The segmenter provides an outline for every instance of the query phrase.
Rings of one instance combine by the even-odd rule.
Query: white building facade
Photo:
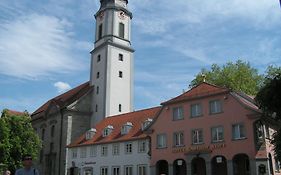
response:
[[[131,25],[132,13],[128,11],[127,6],[128,0],[101,0],[101,6],[95,17],[96,21],[95,44],[94,49],[91,53],[91,71],[90,82],[93,87],[94,85],[95,92],[93,95],[93,113],[91,122],[92,126],[106,117],[116,115],[133,111],[133,98],[134,64],[133,53],[134,51],[131,47]]]
[[[77,172],[78,172],[82,175],[135,175],[149,175],[149,155],[147,154],[148,150],[149,140],[147,139],[141,139],[139,140],[102,144],[81,147],[75,148],[70,148],[69,153],[70,160],[68,165],[69,169],[73,164],[78,168]]]
[[[106,118],[97,124],[95,128],[91,129],[78,139],[68,146],[67,169],[69,175],[75,175],[79,174],[84,175],[149,175],[150,173],[149,169],[150,159],[150,140],[143,131],[153,120],[161,109],[159,106],[155,108],[147,109],[110,117]]]

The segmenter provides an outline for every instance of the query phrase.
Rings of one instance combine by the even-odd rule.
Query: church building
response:
[[[133,104],[134,62],[133,55],[134,51],[131,46],[131,25],[132,13],[127,9],[128,0],[100,0],[101,5],[99,10],[95,15],[96,31],[95,35],[94,48],[91,52],[91,63],[90,80],[67,92],[49,100],[35,111],[31,114],[32,120],[32,124],[38,134],[42,140],[43,147],[40,153],[40,157],[36,164],[41,173],[47,175],[65,175],[67,162],[66,157],[67,153],[66,146],[72,142],[89,129],[105,118],[113,115],[117,115],[133,111]]]

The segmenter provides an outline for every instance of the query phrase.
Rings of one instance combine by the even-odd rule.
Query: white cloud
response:
[[[58,92],[61,93],[66,91],[70,89],[71,89],[71,87],[68,83],[62,82],[58,82],[54,83],[54,85],[57,89]]]
[[[24,79],[37,79],[45,76],[49,76],[54,73],[64,73],[78,70],[84,66],[77,56],[75,54],[72,43],[76,43],[76,41],[72,39],[72,34],[66,29],[71,28],[71,23],[66,20],[62,20],[55,17],[35,14],[20,17],[13,21],[4,21],[0,22],[0,74],[12,76]]]

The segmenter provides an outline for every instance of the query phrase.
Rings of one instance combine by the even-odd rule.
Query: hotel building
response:
[[[268,124],[261,120],[261,112],[256,105],[253,98],[242,93],[234,92],[229,89],[216,86],[207,83],[203,83],[168,101],[162,103],[162,110],[146,132],[151,136],[151,174],[156,175],[210,175],[236,175],[279,174],[279,164],[274,157],[273,146],[269,143],[274,130],[270,128]]]

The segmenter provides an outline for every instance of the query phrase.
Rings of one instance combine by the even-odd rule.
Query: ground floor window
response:
[[[100,175],[108,175],[108,167],[101,167]]]
[[[147,175],[147,165],[138,165],[138,175]]]
[[[133,166],[125,166],[124,170],[125,168],[124,172],[125,171],[124,175],[133,175]]]
[[[112,170],[112,174],[115,175],[120,175],[121,174],[120,171],[120,167],[113,167]]]

